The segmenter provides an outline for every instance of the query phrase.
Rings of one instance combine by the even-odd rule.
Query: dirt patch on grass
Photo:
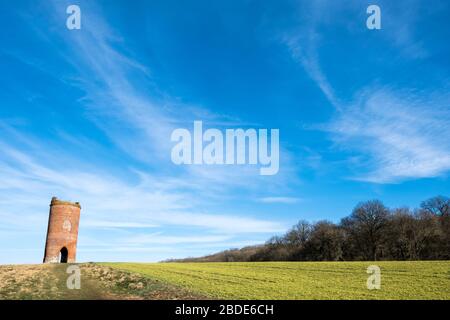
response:
[[[20,266],[0,266],[0,299],[33,299],[37,297],[41,297],[41,299],[51,299],[59,296],[61,293],[58,287],[58,280],[54,272],[54,267],[50,265],[22,265]]]

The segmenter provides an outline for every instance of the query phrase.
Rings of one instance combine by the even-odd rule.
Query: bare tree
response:
[[[408,208],[394,209],[389,219],[388,227],[386,231],[386,249],[390,257],[401,260],[413,260],[417,259],[417,229],[418,225],[416,219]]]
[[[288,244],[298,246],[302,246],[308,241],[311,234],[313,228],[311,224],[308,222],[304,220],[300,220],[284,237],[284,238]]]
[[[363,259],[368,260],[377,260],[379,251],[382,244],[384,235],[383,233],[388,221],[389,211],[380,200],[371,200],[357,205],[350,216],[342,220],[342,226],[348,233],[350,235],[349,240],[354,242],[354,246],[359,252]]]
[[[436,196],[425,201],[421,203],[421,208],[426,211],[433,215],[437,216],[439,220],[440,228],[441,236],[440,234],[439,249],[440,253],[438,257],[440,259],[450,259],[450,198],[443,196]]]
[[[437,196],[422,202],[421,204],[421,208],[431,213],[442,217],[450,215],[450,198],[443,196]]]
[[[331,222],[327,221],[319,221],[314,226],[309,240],[305,246],[305,255],[308,260],[331,261],[338,261],[343,259],[343,253],[342,249],[343,245],[343,230]]]

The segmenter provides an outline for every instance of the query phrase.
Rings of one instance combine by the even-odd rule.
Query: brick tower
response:
[[[78,230],[81,206],[78,202],[73,203],[71,202],[58,200],[55,196],[51,201],[50,207],[48,227],[43,263],[74,263],[76,260],[76,250],[78,234]]]

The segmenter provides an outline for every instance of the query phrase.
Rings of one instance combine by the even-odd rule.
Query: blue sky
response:
[[[360,201],[378,198],[391,207],[403,206],[417,207],[421,201],[435,195],[449,195],[450,145],[450,6],[448,1],[214,1],[25,1],[1,1],[0,8],[0,263],[40,263],[43,255],[49,203],[52,196],[80,202],[82,206],[77,261],[147,261],[203,255],[228,248],[260,243],[272,236],[284,232],[299,219],[340,221]],[[176,128],[192,128],[193,120],[201,120],[206,128],[276,128],[280,130],[280,172],[274,176],[261,176],[253,166],[175,166],[170,159],[170,133]],[[67,30],[65,8],[70,4],[79,4],[82,14],[82,30]],[[382,30],[366,29],[366,9],[369,4],[379,4],[382,14]]]

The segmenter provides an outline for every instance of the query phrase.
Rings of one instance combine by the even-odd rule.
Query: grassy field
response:
[[[152,263],[148,264],[132,263],[109,263],[105,265],[115,268],[141,274],[152,279],[156,279],[216,298],[237,299],[445,299],[450,300],[450,261],[423,261],[421,262],[272,262],[250,263]],[[366,285],[369,274],[366,273],[367,267],[374,264],[381,268],[381,290],[368,290]]]
[[[450,300],[450,261],[434,262],[270,262],[258,263],[150,263],[146,264],[130,263],[78,264],[81,271],[81,290],[71,290],[67,288],[67,264],[50,264],[0,266],[0,299],[206,299],[336,299],[443,299]],[[368,290],[366,284],[368,276],[365,269],[373,263],[381,267],[381,290]]]

